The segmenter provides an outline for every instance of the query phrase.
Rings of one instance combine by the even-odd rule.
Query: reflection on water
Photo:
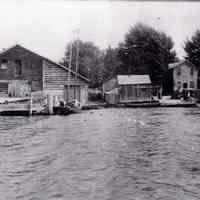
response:
[[[199,157],[200,151],[200,110],[197,108],[148,108],[144,109],[107,109],[88,111],[78,114],[68,116],[32,117],[0,117],[0,193],[1,199],[43,200],[45,199],[96,200],[148,200],[187,200],[200,199],[200,161]]]

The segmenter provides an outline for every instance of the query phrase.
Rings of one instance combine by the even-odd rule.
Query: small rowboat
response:
[[[61,104],[59,105],[61,106],[57,106],[53,108],[53,110],[54,114],[65,115],[77,113],[80,113],[82,109],[81,104],[78,102],[74,100],[74,101],[71,102],[66,104],[67,105]]]

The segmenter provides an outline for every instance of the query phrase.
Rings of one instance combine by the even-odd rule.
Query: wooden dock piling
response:
[[[50,94],[48,94],[47,97],[47,102],[48,112],[51,116],[53,113],[53,96]]]
[[[32,115],[32,103],[33,105],[32,95],[30,93],[30,102],[29,107],[30,105],[29,110],[29,115]]]

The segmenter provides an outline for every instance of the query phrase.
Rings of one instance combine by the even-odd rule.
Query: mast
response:
[[[75,71],[76,73],[76,81],[77,79],[78,67],[79,63],[78,58],[79,60],[79,39],[77,39],[76,44],[76,67]]]
[[[79,62],[79,35],[80,31],[81,30],[78,29],[74,30],[74,31],[76,43],[76,59],[75,70],[76,74],[75,78],[77,79],[78,68]]]
[[[72,52],[73,44],[71,41],[70,48],[70,52],[69,65],[68,69],[69,69],[68,73],[68,77],[67,92],[67,100],[69,103],[70,97],[69,99],[70,93],[70,78],[71,74],[72,60]]]
[[[75,71],[75,80],[77,80],[78,67],[79,63],[79,31],[81,30],[77,29],[78,30],[75,30],[76,37],[75,35],[76,39],[76,43],[75,41],[76,47],[76,56]],[[75,99],[79,99],[78,92],[79,88],[76,87],[75,92]]]
[[[79,40],[78,38],[79,30],[74,30],[73,33],[73,37],[72,41],[70,45],[70,52],[69,65],[68,70],[69,68],[68,77],[67,92],[68,93],[67,98],[68,103],[70,99],[70,80],[71,76],[72,60],[73,47],[74,39],[74,34],[77,33],[77,37],[76,48],[76,73],[75,77],[77,80],[78,63],[79,65],[78,61],[79,55],[79,43],[78,39]],[[76,97],[76,92],[75,94],[75,99]]]

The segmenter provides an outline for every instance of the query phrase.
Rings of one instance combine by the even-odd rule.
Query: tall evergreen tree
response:
[[[118,49],[116,48],[111,48],[110,46],[106,49],[103,59],[103,63],[104,67],[103,74],[103,80],[107,80],[107,79],[111,78],[116,75],[117,69],[119,66],[119,61],[117,56],[118,52]]]
[[[158,31],[153,28],[143,24],[139,23],[132,27],[125,36],[125,41],[119,45],[119,52],[118,56],[122,64],[120,68],[119,72],[125,74],[132,74],[130,73],[139,74],[149,74],[154,85],[156,85],[164,82],[165,76],[168,70],[168,64],[177,60],[175,51],[173,49],[174,44],[171,38],[164,33],[165,32]],[[168,87],[166,84],[164,87]]]
[[[184,49],[186,53],[186,59],[188,60],[198,67],[200,67],[200,30],[197,30],[193,35],[191,38],[192,39],[187,39],[184,46]]]

